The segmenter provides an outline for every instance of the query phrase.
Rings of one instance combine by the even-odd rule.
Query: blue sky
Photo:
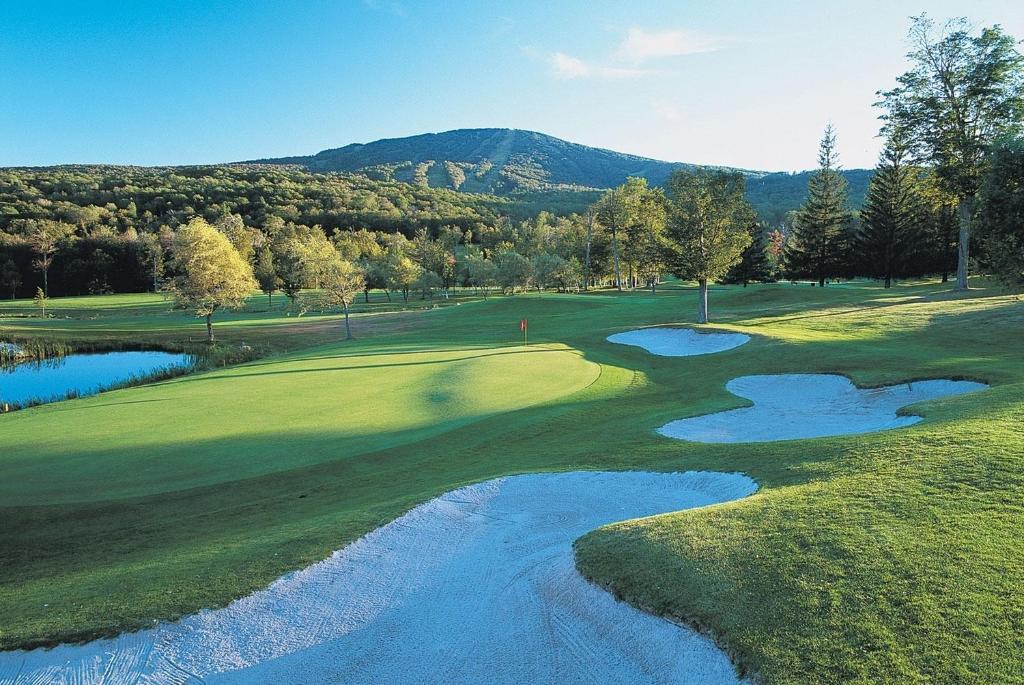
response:
[[[977,26],[997,23],[1024,39],[1024,3],[992,0],[915,2],[862,0],[673,2],[392,0],[308,1],[50,2],[0,2],[0,166],[86,162],[153,164],[206,163],[310,153],[350,143],[465,127],[511,127],[537,130],[573,141],[668,160],[779,170],[812,168],[820,132],[830,119],[838,131],[841,160],[846,167],[873,166],[878,148],[874,91],[889,86],[905,66],[907,16],[925,11],[938,19],[965,13]]]

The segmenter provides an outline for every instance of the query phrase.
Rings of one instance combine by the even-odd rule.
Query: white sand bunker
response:
[[[729,381],[725,386],[733,394],[752,400],[753,406],[673,421],[661,427],[657,432],[668,437],[692,441],[719,443],[775,441],[872,432],[904,427],[920,422],[921,416],[897,415],[897,410],[914,403],[987,389],[987,384],[965,381],[941,380],[916,381],[886,387],[859,389],[847,377],[825,374],[746,375]]]
[[[726,655],[702,635],[634,609],[584,580],[575,570],[571,542],[589,530],[610,522],[737,499],[755,492],[756,484],[744,475],[712,473],[575,472],[508,477],[461,488],[424,504],[316,564],[218,611],[208,611],[147,631],[78,646],[0,654],[0,683],[178,683],[369,683],[381,685],[419,683],[740,683]]]
[[[606,339],[610,342],[641,347],[654,355],[675,357],[700,355],[720,352],[737,347],[749,341],[751,336],[737,333],[701,333],[689,328],[674,328],[655,327],[628,331],[612,335]]]

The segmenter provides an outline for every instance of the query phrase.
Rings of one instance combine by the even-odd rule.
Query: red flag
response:
[[[525,331],[527,327],[527,320],[523,318],[520,322],[520,329],[521,331]]]

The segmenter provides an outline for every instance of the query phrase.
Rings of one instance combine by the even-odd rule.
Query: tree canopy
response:
[[[709,281],[723,278],[732,266],[738,262],[744,250],[751,242],[749,227],[755,222],[755,212],[744,198],[744,179],[741,174],[726,172],[708,172],[694,173],[679,171],[672,174],[667,183],[668,209],[664,243],[667,263],[672,272],[680,278],[698,281],[700,292],[697,321],[704,323],[708,321],[707,288]]]
[[[1018,52],[1015,39],[997,25],[983,29],[976,35],[965,18],[956,18],[939,26],[925,14],[912,19],[909,35],[912,47],[908,55],[912,69],[898,77],[896,88],[880,92],[886,133],[899,129],[906,134],[911,154],[918,163],[933,167],[939,184],[959,201],[960,225],[957,278],[957,289],[967,289],[971,219],[988,149],[1002,137],[1019,134],[1024,126],[1024,57]]]
[[[208,342],[213,342],[212,315],[221,308],[240,308],[248,297],[258,286],[253,276],[252,268],[239,254],[225,235],[200,218],[195,218],[175,234],[173,248],[173,263],[176,275],[167,288],[178,307],[192,310],[196,316],[206,318]]]

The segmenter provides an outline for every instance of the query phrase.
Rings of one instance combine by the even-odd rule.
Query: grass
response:
[[[1024,304],[989,290],[956,297],[937,284],[920,283],[885,290],[865,283],[825,289],[786,285],[715,289],[711,302],[716,327],[753,334],[753,341],[732,351],[696,358],[657,358],[637,348],[607,344],[605,335],[638,325],[687,322],[695,303],[691,289],[671,286],[660,293],[516,296],[415,313],[359,315],[356,344],[327,342],[339,329],[332,318],[288,320],[256,312],[225,317],[223,337],[251,339],[283,352],[251,364],[0,416],[5,448],[0,455],[0,647],[16,647],[107,634],[221,604],[315,560],[427,498],[464,484],[508,473],[579,468],[744,471],[760,482],[760,493],[737,503],[618,524],[592,532],[576,545],[581,571],[631,602],[711,630],[744,668],[773,683],[1024,683],[1018,657],[1024,650],[1024,444]],[[653,430],[667,420],[743,405],[723,385],[738,374],[841,371],[863,386],[941,376],[991,382],[991,390],[914,407],[927,418],[913,427],[885,433],[754,445],[700,445],[661,438]],[[199,325],[135,295],[53,303],[71,318],[48,320],[0,319],[23,335],[180,337]],[[519,320],[529,317],[532,352],[516,347]]]

